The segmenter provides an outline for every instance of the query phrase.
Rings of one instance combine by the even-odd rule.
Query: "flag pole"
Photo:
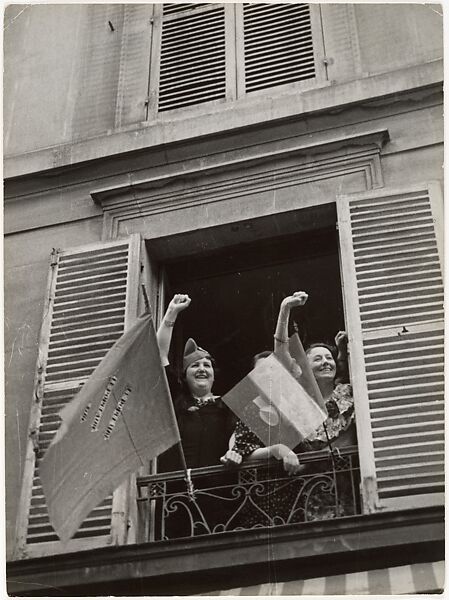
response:
[[[332,463],[335,480],[336,505],[336,510],[337,516],[340,516],[340,510],[338,498],[337,474],[337,467],[335,459],[335,452],[339,457],[341,456],[338,447],[334,447],[331,442],[327,429],[325,420],[323,426],[325,433]]]
[[[191,501],[195,500],[195,492],[193,484],[191,477],[191,469],[187,468],[185,456],[181,440],[175,444],[178,446],[182,467],[185,473],[185,477],[184,479],[186,483],[188,496]],[[151,312],[149,300],[145,284],[143,282],[141,285],[144,302],[145,309],[145,313],[151,314]],[[177,421],[173,406],[173,402],[171,402],[171,410],[173,419],[176,424]],[[170,395],[171,398],[171,392]]]

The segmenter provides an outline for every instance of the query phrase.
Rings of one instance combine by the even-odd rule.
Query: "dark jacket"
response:
[[[197,407],[195,399],[187,392],[183,390],[181,384],[168,366],[166,370],[179,429],[186,462],[188,469],[220,464],[220,457],[227,452],[229,439],[234,429],[235,419],[231,410],[218,397],[213,404]],[[174,446],[158,458],[158,471],[163,472],[183,469],[180,453],[179,446]]]

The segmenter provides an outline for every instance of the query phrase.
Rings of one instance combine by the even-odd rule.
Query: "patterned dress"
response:
[[[352,394],[352,386],[349,384],[338,384],[335,388],[330,398],[326,403],[326,408],[328,416],[324,424],[319,427],[310,437],[299,444],[294,450],[296,453],[316,450],[320,450],[328,445],[324,425],[325,425],[331,443],[337,439],[343,432],[347,431],[354,421],[354,402]],[[244,459],[257,449],[265,446],[258,437],[243,422],[239,420],[236,425],[234,433],[235,439],[232,450],[239,453]]]

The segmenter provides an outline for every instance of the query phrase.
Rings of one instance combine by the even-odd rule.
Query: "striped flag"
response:
[[[147,314],[138,319],[134,325],[116,342],[76,396],[60,413],[61,424],[40,465],[39,472],[46,499],[50,520],[61,541],[66,541],[72,537],[88,514],[124,480],[126,476],[176,443],[180,438],[164,370],[162,366],[151,315]]]
[[[304,388],[272,353],[270,356],[257,362],[256,367],[228,393],[222,399],[233,411],[261,440],[267,446],[280,443],[292,449],[301,441],[314,433],[328,416]]]

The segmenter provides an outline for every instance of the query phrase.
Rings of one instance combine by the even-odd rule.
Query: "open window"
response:
[[[224,394],[250,370],[253,354],[273,347],[273,332],[282,297],[301,288],[309,293],[309,302],[292,316],[305,343],[332,340],[335,332],[347,326],[350,342],[350,363],[356,410],[363,506],[364,512],[440,503],[444,487],[443,336],[442,232],[442,201],[438,183],[399,190],[375,190],[338,197],[333,203],[213,228],[149,242],[143,255],[139,236],[52,253],[31,411],[28,446],[19,513],[16,557],[32,557],[133,541],[127,521],[135,503],[135,486],[127,482],[90,514],[73,539],[64,548],[51,528],[39,479],[39,462],[59,425],[57,414],[84,383],[111,346],[139,313],[140,282],[146,281],[153,308],[156,304],[156,282],[159,277],[161,311],[174,292],[187,292],[192,298],[192,304],[179,320],[174,333],[172,363],[179,366],[185,340],[191,336],[214,355],[222,372],[217,379],[217,392]],[[165,285],[161,287],[160,274],[165,271]]]
[[[179,292],[188,293],[192,299],[190,307],[179,318],[174,332],[172,362],[179,364],[185,340],[192,336],[201,347],[207,348],[217,361],[218,374],[214,388],[216,393],[224,394],[247,374],[252,367],[252,357],[259,352],[273,349],[273,337],[281,301],[286,295],[302,289],[309,293],[309,302],[292,313],[292,327],[295,321],[305,344],[317,341],[327,341],[331,343],[336,332],[344,327],[343,305],[339,267],[337,231],[333,226],[257,242],[236,245],[165,264],[167,279],[166,299],[168,303],[173,293]]]
[[[355,402],[362,483],[363,508],[365,512],[441,503],[444,482],[443,341],[442,235],[439,229],[443,221],[441,194],[437,183],[398,190],[375,190],[338,197],[334,206],[334,227],[319,227],[320,219],[311,219],[309,228],[292,235],[256,241],[166,263],[168,294],[178,291],[188,292],[194,301],[181,319],[175,333],[173,362],[181,360],[183,341],[191,335],[215,356],[224,376],[217,379],[217,392],[224,393],[249,371],[254,353],[270,348],[278,309],[282,297],[298,288],[308,291],[311,299],[296,317],[304,343],[331,338],[337,330],[346,327],[350,337],[350,363]],[[334,228],[338,220],[338,235]]]

